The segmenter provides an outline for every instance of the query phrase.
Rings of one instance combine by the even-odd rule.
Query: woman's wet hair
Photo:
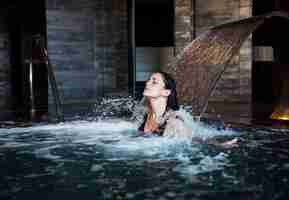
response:
[[[165,72],[161,71],[156,73],[160,73],[162,75],[164,83],[165,83],[165,89],[166,89],[170,90],[170,95],[168,97],[167,105],[166,110],[172,109],[173,110],[178,110],[179,108],[177,97],[176,84],[176,82],[171,75]]]

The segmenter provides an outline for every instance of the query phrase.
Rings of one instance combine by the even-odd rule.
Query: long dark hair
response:
[[[170,95],[168,97],[166,110],[172,109],[173,110],[179,110],[178,100],[177,97],[176,82],[171,75],[165,72],[161,71],[156,73],[160,73],[162,75],[164,83],[165,83],[165,89],[171,90],[170,91]]]

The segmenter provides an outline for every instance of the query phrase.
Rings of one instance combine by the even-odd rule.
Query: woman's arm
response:
[[[237,147],[239,146],[239,142],[238,138],[236,138],[223,142],[218,141],[216,138],[207,138],[209,139],[199,140],[195,140],[198,141],[202,141],[199,143],[210,145],[217,146],[225,148]]]
[[[176,113],[173,113],[169,118],[165,127],[163,135],[165,137],[181,139],[183,139],[194,142],[199,143],[211,145],[218,146],[226,148],[237,147],[239,142],[237,138],[223,142],[218,141],[216,138],[203,139],[199,138],[195,138],[193,137],[192,128],[185,123],[185,121],[182,116],[181,116]]]

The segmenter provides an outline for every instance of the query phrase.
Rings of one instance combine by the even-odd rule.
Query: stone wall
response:
[[[128,68],[127,27],[126,4],[126,0],[100,0],[96,1],[92,0],[51,0],[46,1],[47,17],[47,33],[48,49],[50,60],[54,68],[57,82],[64,105],[76,103],[93,103],[98,97],[120,92],[124,93],[128,92]],[[52,103],[52,98],[49,102]]]
[[[7,23],[5,22],[5,18],[0,15],[0,120],[3,119],[7,119],[7,117],[12,106],[11,95],[11,86],[10,75],[11,71],[9,59],[9,40],[8,36]]]
[[[175,3],[175,49],[175,54],[177,54],[181,52],[184,47],[194,39],[193,32],[194,32],[193,19],[193,8],[192,1],[190,0],[176,0]]]
[[[175,57],[182,51],[184,47],[190,43],[193,39],[194,35],[193,16],[192,0],[175,0],[175,46],[173,47],[164,47],[160,48],[160,65],[162,70],[166,71],[166,69],[170,64],[174,62]]]
[[[175,0],[175,46],[173,47],[164,47],[160,48],[160,68],[165,71],[166,71],[168,66],[169,66],[173,63],[176,58],[177,55],[182,52],[183,48],[191,42],[194,38],[193,14],[192,1],[190,0]]]

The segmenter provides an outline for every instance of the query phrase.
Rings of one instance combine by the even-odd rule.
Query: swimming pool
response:
[[[123,118],[100,118],[73,120],[58,124],[35,124],[29,127],[0,128],[0,199],[155,199],[163,200],[168,199],[263,199],[289,199],[289,149],[288,129],[275,129],[238,126],[227,128],[216,125],[192,121],[195,133],[205,138],[214,137],[221,141],[237,137],[241,140],[239,147],[231,148],[225,148],[207,144],[191,143],[158,137],[136,137],[135,125]]]

